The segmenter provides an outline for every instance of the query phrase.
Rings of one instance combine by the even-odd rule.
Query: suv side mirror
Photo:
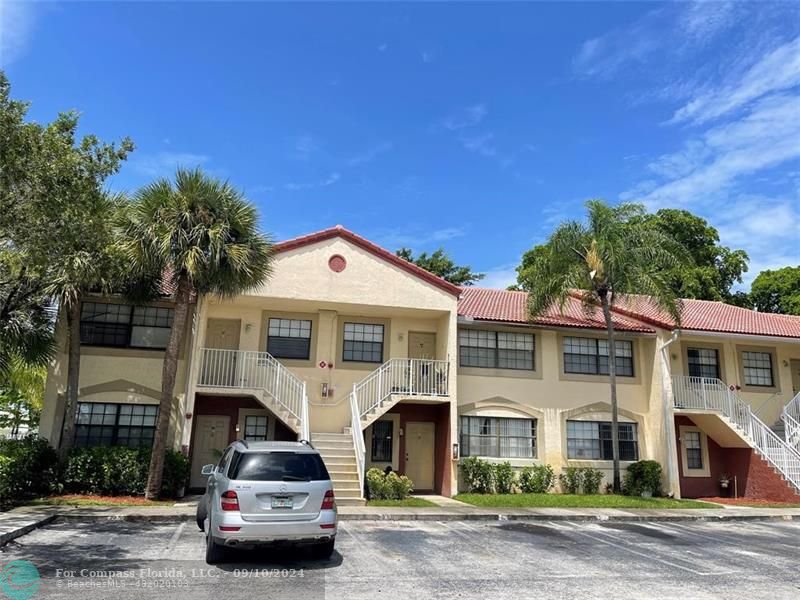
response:
[[[201,474],[204,476],[209,476],[213,474],[215,468],[215,464],[207,464],[202,467]]]

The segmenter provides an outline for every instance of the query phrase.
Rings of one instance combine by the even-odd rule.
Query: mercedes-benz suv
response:
[[[224,560],[227,548],[246,548],[282,544],[311,546],[315,558],[328,558],[332,555],[337,531],[337,512],[332,483],[321,456],[308,442],[258,442],[236,441],[226,448],[218,464],[204,466],[202,472],[208,479],[206,492],[197,507],[197,524],[206,534],[206,561],[211,564]]]

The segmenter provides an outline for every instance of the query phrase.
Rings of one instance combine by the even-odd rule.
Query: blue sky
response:
[[[32,101],[31,117],[43,121],[70,107],[82,112],[82,128],[109,140],[132,136],[138,148],[110,185],[116,190],[132,190],[158,176],[170,175],[177,165],[202,167],[237,184],[260,208],[265,229],[283,239],[340,223],[389,248],[409,246],[418,252],[444,246],[456,259],[488,274],[486,285],[502,287],[512,282],[522,252],[543,239],[561,219],[581,216],[586,198],[642,200],[651,208],[682,206],[702,215],[720,230],[724,243],[751,253],[750,279],[762,269],[800,263],[800,3],[414,3],[298,3],[0,2],[0,63],[11,79],[14,96]]]

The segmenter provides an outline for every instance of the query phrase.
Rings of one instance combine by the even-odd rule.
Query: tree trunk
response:
[[[615,336],[608,296],[608,291],[600,296],[608,334],[608,348],[609,376],[611,396],[612,432],[613,485],[613,489],[614,493],[621,493],[621,488],[620,466],[619,455],[618,416],[617,386],[616,379],[616,359]]]
[[[169,339],[165,352],[162,373],[162,382],[160,403],[145,495],[147,499],[153,500],[159,497],[161,490],[162,479],[167,440],[172,412],[173,397],[178,363],[178,356],[182,342],[186,325],[191,287],[187,274],[182,273],[179,278],[176,293],[176,301],[174,317]]]
[[[68,346],[68,359],[67,384],[62,431],[59,447],[59,456],[62,461],[66,459],[68,452],[74,441],[75,425],[75,420],[78,398],[81,353],[80,346],[80,325],[81,303],[79,297],[66,307],[66,311]]]

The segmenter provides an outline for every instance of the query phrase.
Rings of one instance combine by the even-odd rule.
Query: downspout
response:
[[[675,440],[674,415],[670,401],[671,393],[671,369],[667,348],[678,339],[680,330],[674,329],[669,340],[660,345],[659,350],[662,363],[662,372],[661,377],[663,406],[666,432],[667,460],[667,478],[673,495],[680,497],[679,475],[677,464],[677,450]],[[672,488],[677,484],[677,490]]]

